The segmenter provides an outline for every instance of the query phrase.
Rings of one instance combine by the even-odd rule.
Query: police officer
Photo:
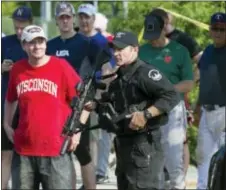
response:
[[[110,44],[111,48],[113,48],[117,66],[120,68],[117,71],[117,77],[110,83],[108,91],[109,97],[109,101],[119,116],[125,114],[125,117],[117,123],[118,130],[116,132],[115,145],[117,160],[117,164],[116,171],[118,190],[149,190],[154,188],[158,189],[155,184],[152,184],[154,178],[162,172],[157,170],[158,166],[163,161],[163,157],[154,158],[156,157],[155,153],[156,149],[161,149],[161,142],[160,144],[161,134],[159,128],[162,125],[167,122],[167,114],[179,101],[179,96],[175,91],[173,86],[159,70],[150,65],[146,64],[138,58],[139,45],[137,36],[130,32],[117,32],[113,40]]]

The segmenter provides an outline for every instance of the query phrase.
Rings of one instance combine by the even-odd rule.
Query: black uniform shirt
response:
[[[167,122],[167,113],[177,105],[179,101],[179,94],[175,91],[174,87],[170,82],[159,70],[155,68],[151,65],[145,64],[142,60],[137,60],[137,61],[125,67],[121,67],[117,72],[118,76],[109,86],[109,94],[111,94],[111,100],[116,112],[120,114],[128,110],[131,105],[136,105],[140,104],[145,101],[149,102],[148,103],[143,110],[153,105],[158,109],[165,113],[157,117],[152,118],[148,123],[147,125],[151,130],[164,124]],[[131,119],[126,119],[118,124],[123,126],[119,128],[124,128],[124,133],[136,133],[127,127]]]

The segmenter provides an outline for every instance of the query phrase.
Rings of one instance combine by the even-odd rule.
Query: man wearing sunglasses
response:
[[[198,178],[197,189],[207,189],[207,182],[210,160],[213,155],[219,147],[219,141],[223,142],[225,127],[225,97],[221,80],[223,80],[225,74],[222,75],[221,72],[225,72],[225,67],[226,61],[225,62],[226,48],[225,49],[226,41],[226,13],[216,13],[211,17],[210,24],[210,35],[213,43],[206,48],[198,64],[200,72],[200,87],[198,101],[200,107],[196,110],[202,110],[199,126],[198,139],[197,153],[198,171]],[[220,71],[220,66],[224,70]]]

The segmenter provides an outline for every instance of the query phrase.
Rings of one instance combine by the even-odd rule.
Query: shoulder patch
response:
[[[158,81],[162,79],[162,76],[158,70],[154,69],[150,70],[148,73],[148,77],[155,81]]]

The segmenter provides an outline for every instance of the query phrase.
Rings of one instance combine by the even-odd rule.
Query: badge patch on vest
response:
[[[153,69],[149,71],[148,76],[150,78],[155,81],[158,81],[162,79],[162,76],[158,70],[154,69]]]

